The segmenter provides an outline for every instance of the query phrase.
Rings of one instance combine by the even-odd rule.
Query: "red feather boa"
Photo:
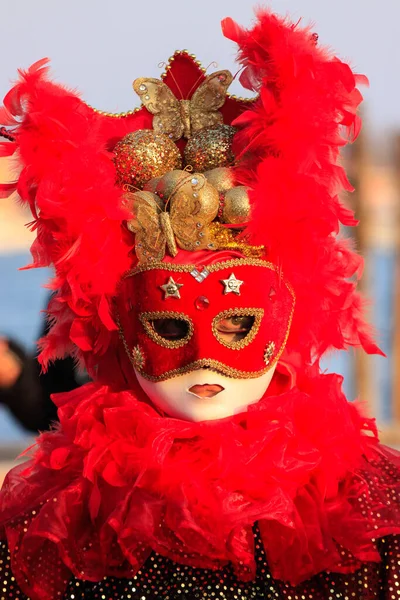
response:
[[[62,429],[41,435],[33,460],[10,471],[1,494],[0,510],[12,557],[13,570],[19,584],[33,599],[50,600],[54,591],[62,591],[72,574],[81,579],[99,580],[106,575],[131,576],[139,570],[152,550],[179,562],[206,568],[218,568],[231,561],[239,578],[252,578],[255,570],[252,526],[257,520],[273,576],[295,584],[323,570],[342,572],[354,571],[364,561],[380,561],[373,539],[383,535],[400,532],[400,507],[387,501],[388,489],[399,490],[399,456],[377,445],[373,423],[362,418],[354,405],[347,403],[340,389],[341,378],[335,375],[302,376],[295,387],[273,384],[270,394],[244,414],[222,421],[195,424],[163,417],[128,391],[112,393],[108,387],[90,384],[74,392],[56,397]],[[44,562],[50,567],[52,583],[40,567]],[[390,484],[386,469],[391,460]]]

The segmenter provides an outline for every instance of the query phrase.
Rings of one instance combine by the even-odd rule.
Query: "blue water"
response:
[[[41,313],[49,292],[42,287],[50,277],[50,271],[45,269],[34,269],[20,272],[19,268],[29,263],[30,258],[28,253],[24,254],[0,256],[0,335],[10,336],[34,351],[36,339],[40,331]],[[395,256],[393,251],[376,249],[368,253],[370,279],[369,284],[372,307],[371,315],[377,332],[378,343],[387,355],[387,359],[374,357],[371,365],[374,375],[374,387],[380,396],[376,409],[379,422],[389,422],[392,416],[391,408],[393,363],[392,348],[394,291],[393,286],[395,267]],[[344,389],[348,399],[354,399],[356,394],[353,373],[354,360],[352,353],[340,352],[330,356],[324,362],[324,366],[327,370],[340,373],[345,376]],[[7,410],[0,406],[0,442],[19,441],[27,435],[14,420]]]
[[[369,294],[372,303],[371,318],[376,331],[378,344],[387,357],[373,356],[374,389],[379,400],[376,405],[376,416],[379,422],[383,424],[391,422],[393,415],[393,377],[395,369],[393,350],[393,335],[396,324],[394,320],[395,310],[395,280],[397,256],[395,250],[388,248],[370,250],[367,255],[368,270],[370,274],[369,281]]]

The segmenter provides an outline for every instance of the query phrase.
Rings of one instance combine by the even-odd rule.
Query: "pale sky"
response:
[[[131,87],[132,79],[141,76],[159,76],[158,63],[166,60],[177,49],[188,48],[205,66],[215,60],[219,67],[234,70],[234,45],[221,36],[219,21],[227,15],[248,27],[253,17],[253,2],[248,0],[73,0],[1,0],[0,67],[0,97],[4,96],[19,67],[25,67],[45,56],[51,57],[53,73],[58,80],[81,91],[85,100],[99,109],[115,112],[128,110],[138,104]],[[295,21],[302,16],[305,22],[314,22],[321,42],[334,48],[340,56],[350,60],[355,69],[368,75],[372,87],[366,93],[368,119],[376,133],[394,127],[400,129],[400,0],[273,0],[268,4],[281,14],[290,13]]]

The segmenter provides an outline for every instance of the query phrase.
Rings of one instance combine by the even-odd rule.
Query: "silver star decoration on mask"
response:
[[[239,280],[235,277],[234,273],[232,273],[227,280],[221,280],[225,287],[224,292],[224,294],[233,293],[240,295],[240,289],[241,285],[245,282]]]
[[[164,298],[165,299],[170,298],[168,297],[180,299],[181,298],[179,290],[183,285],[183,284],[176,283],[172,277],[169,277],[169,279],[167,283],[163,285],[159,286],[164,292],[165,293]]]

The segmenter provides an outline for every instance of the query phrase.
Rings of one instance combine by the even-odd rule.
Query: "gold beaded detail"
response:
[[[89,104],[87,102],[83,101],[88,107],[96,113],[103,116],[107,117],[116,118],[125,118],[130,116],[138,112],[143,108],[141,107],[136,107],[133,109],[125,112],[115,113],[100,110],[95,108]]]
[[[217,262],[207,266],[207,269],[210,273],[219,271],[223,269],[229,269],[242,266],[253,266],[267,268],[278,272],[277,267],[272,263],[258,258],[248,257],[246,258],[237,258],[221,262]],[[173,272],[191,272],[196,266],[195,264],[183,263],[167,263],[156,261],[149,263],[140,263],[133,269],[127,272],[124,277],[124,279],[139,273],[155,269]],[[286,281],[282,279],[285,284],[294,298],[294,292],[291,286]]]

